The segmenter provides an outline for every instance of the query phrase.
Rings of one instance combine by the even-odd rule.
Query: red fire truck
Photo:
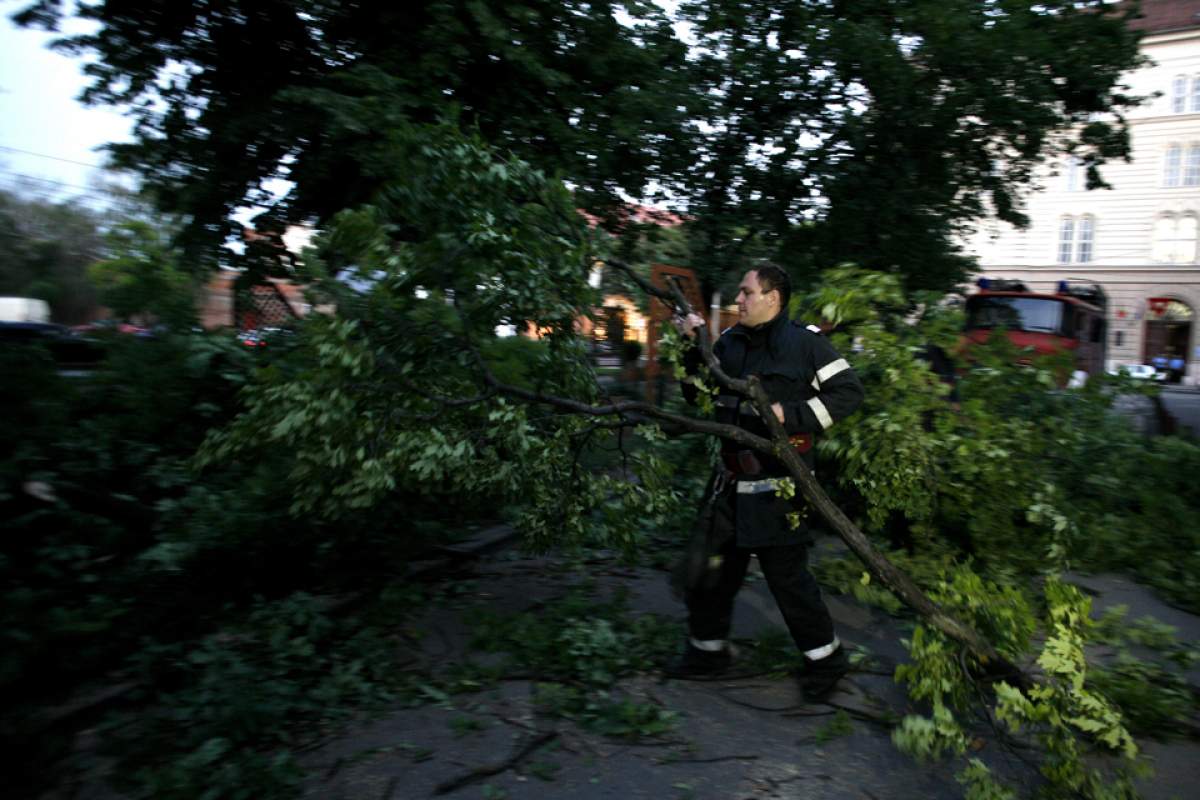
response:
[[[1103,373],[1105,365],[1107,299],[1101,287],[1095,283],[1073,279],[1060,280],[1054,293],[1032,292],[1021,281],[979,278],[977,292],[967,297],[964,347],[987,341],[994,329],[1003,329],[1011,342],[1019,348],[1031,348],[1038,355],[1067,352],[1074,356],[1074,369],[1093,375]]]

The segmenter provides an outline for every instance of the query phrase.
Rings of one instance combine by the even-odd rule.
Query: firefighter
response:
[[[687,604],[689,636],[683,653],[667,670],[674,677],[701,678],[719,675],[733,663],[729,638],[734,600],[745,576],[751,554],[755,554],[794,641],[806,661],[800,684],[807,701],[827,698],[848,668],[848,662],[817,583],[808,568],[809,531],[797,519],[793,503],[775,493],[775,480],[788,474],[778,460],[744,449],[728,439],[722,442],[722,463],[714,476],[692,542],[674,572],[673,582]],[[862,383],[816,327],[789,320],[786,311],[790,294],[790,279],[779,266],[765,265],[745,272],[737,297],[739,322],[722,333],[713,349],[723,371],[735,379],[757,375],[772,403],[772,410],[809,466],[813,466],[812,438],[857,409],[863,397]],[[716,399],[717,420],[768,437],[766,425],[746,398],[722,389]],[[681,332],[692,338],[703,319],[694,314],[676,321]],[[691,375],[697,373],[702,356],[692,347],[684,364]],[[685,380],[684,395],[693,404],[698,390]]]

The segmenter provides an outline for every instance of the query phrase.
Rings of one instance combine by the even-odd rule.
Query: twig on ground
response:
[[[883,715],[872,714],[855,707],[845,705],[827,700],[823,703],[837,710],[843,711],[852,717],[861,720],[875,723],[885,728],[890,729],[896,726],[894,717]]]
[[[725,700],[736,705],[754,710],[772,713],[784,712],[797,707],[796,703],[781,707],[775,707],[765,706],[741,700],[731,696],[725,691],[718,690],[718,694]],[[728,688],[747,688],[745,687],[725,687]]]
[[[665,764],[692,763],[717,763],[727,761],[750,761],[759,759],[760,755],[728,755],[706,758],[668,758],[660,760],[656,763]]]
[[[832,710],[806,710],[784,711],[781,716],[790,717],[813,717],[832,716],[836,714],[836,709]],[[811,707],[803,706],[797,706],[793,708],[808,709]]]
[[[486,778],[499,774],[515,767],[537,750],[559,736],[558,731],[548,731],[529,740],[509,758],[501,762],[479,767],[461,776],[441,783],[436,786],[433,793],[435,796],[444,795]]]

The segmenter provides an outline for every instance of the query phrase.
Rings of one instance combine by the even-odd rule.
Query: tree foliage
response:
[[[1117,395],[1140,391],[1128,380],[1097,376],[1080,390],[1059,389],[1059,365],[1051,358],[1018,368],[1022,354],[1002,337],[970,353],[974,366],[958,377],[955,403],[922,358],[930,342],[955,351],[960,311],[904,297],[896,277],[845,267],[827,271],[827,283],[796,304],[841,326],[835,337],[867,385],[866,401],[856,416],[820,443],[821,454],[841,487],[838,499],[875,534],[875,539],[943,608],[984,635],[1013,664],[1030,664],[1037,677],[1032,687],[999,680],[982,694],[977,680],[986,668],[943,633],[920,620],[906,644],[912,661],[896,670],[912,697],[929,702],[928,712],[906,717],[892,736],[900,748],[921,759],[955,756],[964,762],[959,777],[972,797],[1012,796],[971,753],[972,733],[984,720],[1004,727],[1000,744],[1037,742],[1045,797],[1135,798],[1133,779],[1145,771],[1131,732],[1152,712],[1160,731],[1196,707],[1176,687],[1193,656],[1182,655],[1173,671],[1152,663],[1133,669],[1126,659],[1109,668],[1095,663],[1093,648],[1106,635],[1094,626],[1089,598],[1058,576],[1067,569],[1116,569],[1134,574],[1182,605],[1195,609],[1197,537],[1190,533],[1200,521],[1200,495],[1161,469],[1165,459],[1184,475],[1200,452],[1196,442],[1167,437],[1148,440],[1129,426],[1111,407]],[[822,565],[822,576],[867,601],[898,611],[901,606],[854,563]],[[1102,753],[1113,754],[1112,771],[1095,768]]]
[[[100,23],[97,32],[60,43],[65,51],[98,55],[84,101],[129,106],[137,120],[136,143],[112,147],[116,162],[139,170],[166,210],[191,216],[190,240],[211,245],[231,230],[227,214],[243,202],[267,200],[261,181],[280,174],[296,183],[279,214],[290,221],[327,220],[341,209],[362,203],[402,166],[388,159],[387,134],[399,125],[453,119],[541,167],[569,176],[588,208],[612,207],[618,188],[638,196],[650,181],[667,174],[687,145],[680,72],[685,53],[656,7],[642,2],[562,2],[531,0],[504,4],[459,0],[419,3],[293,1],[156,4],[113,2],[79,6],[77,14]],[[17,16],[21,23],[53,24],[63,11],[60,0],[41,0]],[[614,15],[627,9],[642,21],[634,28],[620,24]]]
[[[711,289],[749,253],[773,255],[810,278],[824,265],[846,260],[902,274],[912,288],[948,288],[970,265],[952,244],[954,235],[987,211],[1021,223],[1020,192],[1045,157],[1069,149],[1085,161],[1094,184],[1102,161],[1128,153],[1119,74],[1137,65],[1136,35],[1123,24],[1133,7],[1096,1],[1029,4],[1004,0],[874,0],[870,2],[695,0],[680,5],[677,22],[689,24],[697,45],[690,51],[654,2],[447,1],[415,3],[222,0],[206,3],[102,2],[78,6],[74,12],[99,24],[97,31],[60,42],[66,52],[95,55],[85,101],[127,107],[137,121],[136,141],[110,147],[118,164],[140,171],[164,210],[188,216],[188,252],[215,260],[215,245],[232,230],[228,212],[246,202],[270,203],[263,181],[281,175],[295,184],[275,213],[282,221],[327,223],[339,210],[366,202],[404,166],[390,159],[387,138],[392,128],[448,120],[572,184],[576,203],[616,223],[619,197],[666,197],[685,210],[693,224],[695,260]],[[64,12],[62,0],[37,0],[15,17],[23,24],[54,25]],[[1117,111],[1112,123],[1096,115]]]
[[[293,510],[335,518],[350,508],[370,508],[401,486],[420,495],[501,505],[522,497],[522,523],[535,543],[585,541],[597,530],[591,516],[614,490],[647,501],[640,510],[660,516],[669,500],[650,501],[660,463],[647,464],[642,485],[631,485],[581,469],[577,457],[591,439],[612,436],[587,421],[567,418],[506,400],[481,380],[486,371],[522,387],[587,402],[598,398],[594,375],[574,330],[577,313],[596,299],[586,280],[593,265],[586,230],[565,188],[524,162],[504,156],[448,126],[420,127],[395,132],[393,157],[410,168],[372,204],[339,213],[308,258],[310,270],[327,275],[319,288],[338,305],[338,320],[315,320],[303,334],[301,369],[268,371],[246,394],[247,411],[231,427],[210,437],[201,456],[207,464],[247,457],[263,448],[286,447],[296,458],[287,478],[294,486]],[[497,339],[496,329],[540,330],[540,344]],[[523,364],[514,363],[513,350],[531,359]]]
[[[1019,191],[1030,181],[1034,167],[1064,149],[1075,152],[1090,168],[1128,153],[1127,133],[1119,113],[1133,101],[1120,88],[1120,73],[1138,64],[1135,34],[1124,26],[1131,9],[1097,2],[1028,3],[987,0],[892,0],[817,3],[787,0],[766,4],[737,0],[699,0],[683,4],[681,14],[694,23],[703,53],[696,66],[696,82],[710,100],[706,119],[715,132],[704,139],[688,185],[695,202],[688,211],[707,223],[701,232],[709,257],[728,262],[755,236],[766,237],[782,262],[813,277],[825,265],[847,261],[901,274],[910,289],[951,288],[969,264],[956,249],[953,237],[988,211],[1009,222],[1024,224]],[[1119,114],[1112,123],[1095,121],[1094,115],[1112,109]],[[1055,133],[1071,125],[1077,128],[1060,141]]]
[[[15,193],[0,189],[0,295],[37,298],[44,300],[50,305],[53,320],[67,325],[87,321],[96,304],[96,292],[87,276],[87,267],[103,252],[102,215],[73,201],[55,202],[23,198]]]
[[[91,265],[88,270],[89,279],[98,287],[101,302],[120,318],[147,317],[177,327],[186,327],[195,322],[197,298],[192,278],[179,264],[179,256],[170,243],[170,234],[152,223],[142,220],[130,220],[118,224],[105,234],[107,257]]]

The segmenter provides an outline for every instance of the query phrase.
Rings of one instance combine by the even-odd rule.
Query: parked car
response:
[[[1133,378],[1140,380],[1145,380],[1164,381],[1167,377],[1167,373],[1157,370],[1154,366],[1143,364],[1130,364],[1128,365],[1121,365],[1114,369],[1108,370],[1109,374],[1126,374]]]
[[[154,330],[122,321],[110,319],[104,319],[71,327],[73,332],[80,334],[105,333],[111,332],[142,337],[150,337],[154,335]]]
[[[99,365],[104,359],[104,348],[91,338],[74,333],[64,326],[52,323],[0,321],[0,349],[8,350],[19,347],[44,347],[58,365],[60,374],[72,376],[83,374]]]
[[[242,330],[237,333],[237,340],[245,346],[254,348],[265,347],[269,344],[279,345],[288,341],[294,336],[294,330],[284,327],[272,326],[267,327]]]

